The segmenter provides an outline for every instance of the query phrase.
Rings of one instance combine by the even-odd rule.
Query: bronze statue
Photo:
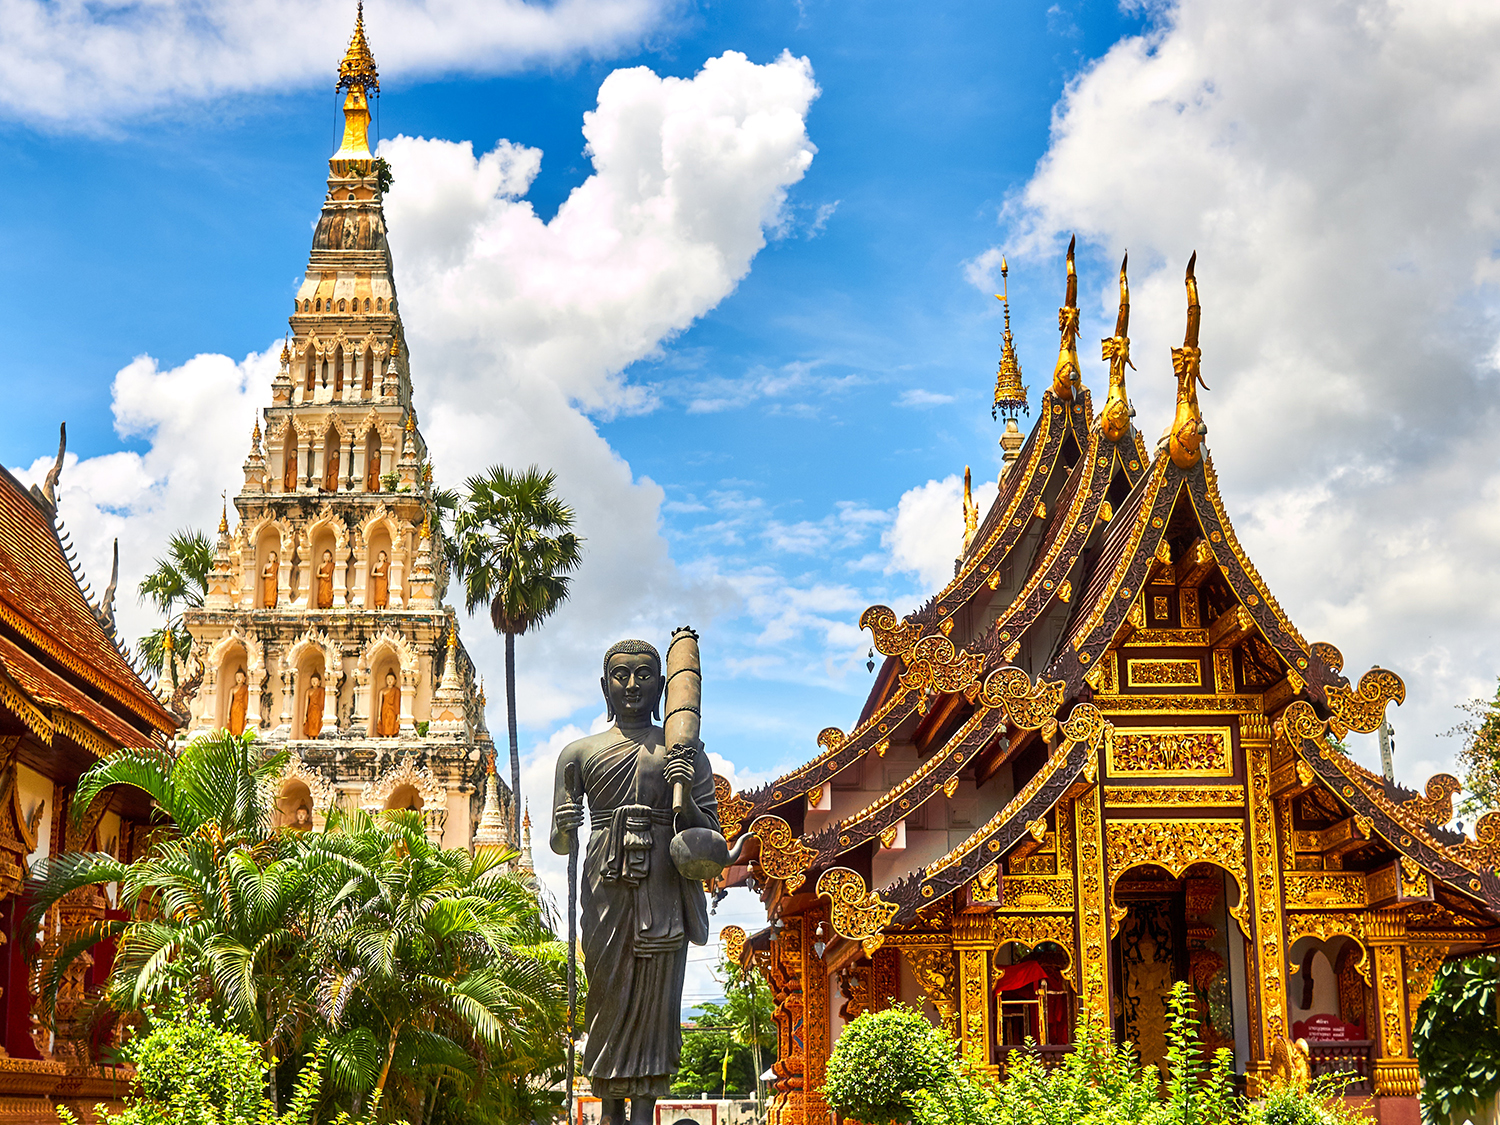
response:
[[[317,570],[316,604],[317,608],[324,609],[331,608],[333,601],[333,584],[334,562],[331,550],[324,549],[321,562]]]
[[[303,738],[313,739],[319,736],[322,728],[325,693],[321,674],[315,671],[310,676],[303,727]]]
[[[601,1125],[626,1125],[625,1100],[630,1099],[629,1125],[651,1125],[657,1098],[668,1095],[680,1062],[680,1015],[688,942],[702,946],[708,939],[708,910],[701,879],[682,874],[674,857],[683,839],[705,834],[722,846],[712,771],[701,741],[688,735],[676,748],[666,745],[663,729],[653,724],[664,686],[662,660],[652,645],[629,639],[612,646],[605,655],[601,684],[613,724],[606,730],[568,744],[557,759],[550,847],[566,856],[585,817],[583,795],[587,795],[589,830],[586,840],[580,900],[583,958],[589,981],[583,1071],[602,1104]]]
[[[231,734],[238,736],[243,734],[247,719],[248,697],[248,684],[245,668],[236,668],[234,675],[234,683],[230,696],[228,727]]]
[[[378,609],[386,609],[389,603],[389,565],[386,552],[381,550],[371,571],[371,585],[373,589],[372,606]]]
[[[376,734],[380,737],[396,737],[399,733],[400,692],[395,673],[388,671],[385,676],[385,685],[378,697],[378,712]]]

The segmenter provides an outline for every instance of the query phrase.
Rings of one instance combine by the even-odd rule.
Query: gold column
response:
[[[1269,1079],[1272,1044],[1287,1033],[1282,892],[1276,825],[1271,796],[1271,727],[1264,715],[1254,714],[1240,717],[1240,740],[1248,778],[1249,820],[1253,892],[1254,954],[1248,989],[1259,993],[1250,1003],[1261,1029],[1258,1057],[1248,1061],[1247,1073],[1256,1080],[1253,1087]],[[1252,1056],[1258,1052],[1252,1035]]]
[[[961,1047],[964,1057],[998,1075],[992,1056],[993,1036],[989,993],[990,961],[994,944],[993,916],[989,914],[961,915],[955,919],[953,945],[958,957],[959,979]]]
[[[823,1098],[826,1065],[830,1052],[829,982],[827,970],[815,947],[818,926],[827,920],[827,914],[817,909],[809,909],[800,916],[803,934],[803,984],[804,994],[803,1031],[805,1056],[804,1071],[804,1119],[808,1124],[829,1120],[829,1112]]]
[[[1379,1053],[1375,1061],[1374,1091],[1377,1096],[1417,1096],[1419,1088],[1417,1065],[1408,1048],[1406,1009],[1406,979],[1403,949],[1406,939],[1406,921],[1404,913],[1393,911],[1374,911],[1366,914],[1364,925],[1366,940],[1374,960],[1374,976],[1376,1008],[1379,1014]]]
[[[1095,1019],[1107,1028],[1112,1023],[1109,993],[1109,942],[1106,924],[1106,892],[1100,786],[1095,784],[1076,801],[1074,818],[1078,885],[1077,903],[1079,944],[1080,1014],[1082,1019]]]

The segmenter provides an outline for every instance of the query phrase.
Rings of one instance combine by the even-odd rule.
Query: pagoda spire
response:
[[[1119,277],[1120,295],[1116,328],[1113,336],[1102,340],[1102,358],[1109,362],[1109,388],[1106,403],[1101,414],[1101,429],[1106,439],[1117,443],[1128,433],[1135,411],[1129,405],[1125,387],[1125,368],[1134,366],[1130,358],[1128,330],[1129,320],[1128,251],[1122,260]]]
[[[1002,272],[1003,292],[995,297],[1002,301],[1004,309],[1004,325],[1001,362],[998,371],[991,418],[997,418],[1002,411],[1008,420],[1013,419],[1018,410],[1029,414],[1026,389],[1022,382],[1021,371],[1014,346],[1008,301],[1008,264],[1002,255]]]
[[[1055,398],[1070,402],[1081,389],[1081,371],[1077,348],[1077,339],[1079,328],[1079,310],[1077,304],[1077,279],[1074,254],[1076,239],[1075,235],[1070,241],[1066,258],[1067,277],[1064,306],[1059,309],[1058,319],[1061,336],[1059,354],[1053,373],[1052,390]]]
[[[1165,443],[1173,463],[1182,469],[1189,469],[1200,463],[1202,438],[1208,431],[1201,414],[1197,392],[1198,385],[1210,390],[1201,377],[1199,338],[1201,315],[1195,273],[1196,251],[1187,265],[1185,280],[1188,300],[1187,321],[1183,347],[1171,349],[1173,367],[1177,380],[1176,413]]]
[[[370,119],[369,96],[379,94],[378,69],[364,32],[362,4],[360,0],[354,30],[345,55],[340,64],[336,90],[347,90],[343,108],[345,123],[341,146],[330,161],[372,160],[368,137]]]

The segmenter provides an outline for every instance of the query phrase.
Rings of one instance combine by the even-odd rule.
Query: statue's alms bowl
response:
[[[673,837],[670,844],[670,854],[675,866],[682,877],[695,881],[717,878],[729,864],[729,848],[722,834],[710,828],[695,827],[683,830]]]

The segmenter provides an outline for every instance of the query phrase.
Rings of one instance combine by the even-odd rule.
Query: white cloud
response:
[[[909,572],[917,577],[923,594],[935,592],[953,578],[955,562],[962,547],[964,530],[962,477],[956,474],[909,489],[899,501],[893,523],[883,536],[881,541],[890,554],[886,572]],[[982,519],[998,493],[997,482],[988,480],[973,484],[973,497]]]
[[[902,407],[923,409],[954,402],[954,396],[938,392],[934,392],[919,388],[913,388],[905,391],[897,398],[895,405]]]
[[[1183,263],[1196,248],[1203,309],[1204,409],[1215,462],[1241,537],[1283,605],[1308,636],[1338,643],[1353,675],[1377,661],[1407,678],[1409,702],[1392,716],[1401,731],[1399,771],[1408,782],[1448,764],[1454,745],[1431,737],[1452,724],[1454,702],[1491,691],[1500,665],[1500,604],[1486,594],[1500,579],[1500,434],[1493,364],[1497,316],[1495,243],[1500,233],[1500,119],[1488,110],[1500,99],[1500,8],[1454,0],[1416,4],[1316,5],[1270,0],[1233,5],[1183,0],[1151,35],[1123,40],[1071,84],[1055,111],[1051,147],[1009,213],[1011,258],[1052,252],[1075,229],[1112,264],[1128,245],[1132,263],[1133,398],[1149,440],[1170,420],[1173,387],[1167,351],[1183,331]],[[1103,337],[1113,319],[1112,268],[1083,281],[1098,297],[1086,311]],[[1102,387],[1102,364],[1084,374]],[[978,282],[992,254],[974,262]]]
[[[166,105],[248,91],[275,90],[331,78],[348,40],[354,15],[352,4],[310,5],[289,0],[169,0],[141,5],[53,3],[42,0],[0,0],[0,114],[42,124],[93,127]],[[609,55],[629,46],[660,24],[673,5],[667,0],[561,0],[546,4],[509,0],[385,0],[366,15],[372,50],[386,74],[412,78],[454,71],[494,75],[527,66]]]

